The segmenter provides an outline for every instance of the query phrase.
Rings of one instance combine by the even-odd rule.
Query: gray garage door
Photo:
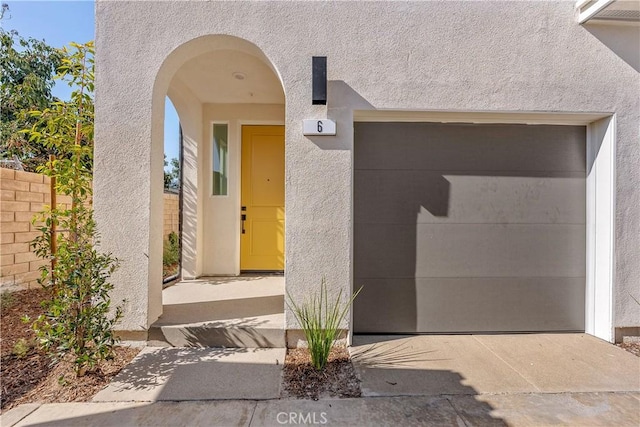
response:
[[[355,123],[354,159],[354,284],[365,288],[354,304],[354,331],[358,333],[422,333],[548,331],[584,331],[586,234],[585,215],[585,152],[586,128],[571,126],[479,125],[415,123]]]

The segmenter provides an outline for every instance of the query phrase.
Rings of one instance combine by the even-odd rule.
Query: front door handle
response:
[[[247,214],[243,213],[241,215],[241,233],[244,234],[245,234],[245,227],[246,215]],[[246,206],[242,206],[241,209],[244,212],[246,212]]]

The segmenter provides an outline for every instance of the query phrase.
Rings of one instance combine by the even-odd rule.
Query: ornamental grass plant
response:
[[[303,330],[307,341],[313,367],[317,370],[322,370],[327,363],[330,351],[338,338],[341,331],[340,326],[354,300],[363,288],[358,289],[348,300],[342,302],[342,289],[334,300],[330,300],[327,289],[326,280],[323,277],[319,292],[315,294],[308,300],[301,304],[296,303],[287,291],[287,305],[291,310]]]

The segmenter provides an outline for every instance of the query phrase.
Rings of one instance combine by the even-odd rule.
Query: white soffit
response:
[[[583,24],[591,20],[621,23],[636,23],[640,24],[640,1],[636,0],[578,0],[575,7],[578,11],[578,23]]]
[[[454,111],[413,111],[391,110],[354,110],[354,122],[419,122],[487,124],[491,123],[512,124],[528,124],[533,125],[537,124],[566,125],[587,125],[602,118],[609,117],[613,113],[595,112],[590,113],[544,112],[497,112],[475,111],[468,112]]]

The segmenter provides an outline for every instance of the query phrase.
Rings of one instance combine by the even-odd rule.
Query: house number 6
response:
[[[330,119],[319,119],[309,119],[303,120],[303,135],[336,135],[336,122]]]

